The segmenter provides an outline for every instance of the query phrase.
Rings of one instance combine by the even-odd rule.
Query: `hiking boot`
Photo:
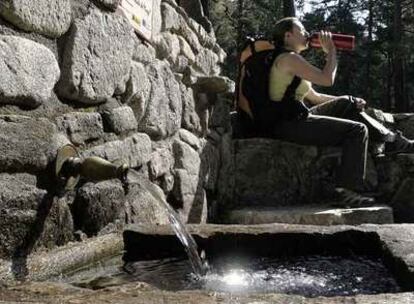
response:
[[[389,154],[408,153],[414,153],[414,140],[411,140],[403,136],[401,131],[396,131],[394,139],[392,142],[387,142],[385,146],[385,154]]]
[[[357,193],[351,190],[344,188],[336,188],[335,190],[334,201],[331,205],[336,207],[349,208],[354,208],[371,206],[375,203],[375,199],[371,197],[365,196]]]

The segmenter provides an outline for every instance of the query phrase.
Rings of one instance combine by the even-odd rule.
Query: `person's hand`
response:
[[[363,99],[358,97],[352,97],[353,102],[354,102],[357,109],[363,110],[366,106],[367,102]]]
[[[364,99],[360,98],[356,98],[356,106],[357,108],[362,110],[363,109],[365,108],[367,103],[366,102]]]
[[[319,36],[320,43],[323,50],[327,54],[332,52],[336,50],[336,48],[332,40],[332,36],[331,32],[324,31],[320,31]]]

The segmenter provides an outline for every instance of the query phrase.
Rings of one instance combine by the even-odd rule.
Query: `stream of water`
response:
[[[189,259],[190,263],[195,274],[199,277],[201,277],[205,275],[208,269],[208,265],[206,261],[202,259],[198,253],[198,248],[196,243],[194,239],[191,235],[187,230],[185,226],[180,219],[177,213],[170,205],[159,191],[159,190],[154,184],[147,180],[143,178],[134,170],[129,169],[127,178],[128,182],[135,182],[139,183],[145,187],[154,198],[165,210],[172,228],[178,238],[184,247]]]

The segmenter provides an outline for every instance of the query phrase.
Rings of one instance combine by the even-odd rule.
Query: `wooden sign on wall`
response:
[[[128,18],[131,24],[139,35],[146,40],[151,41],[152,35],[152,27],[153,5],[153,0],[120,0],[118,7],[118,11]]]

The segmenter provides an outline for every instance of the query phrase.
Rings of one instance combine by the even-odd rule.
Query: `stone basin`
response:
[[[318,255],[325,256],[367,256],[381,259],[397,281],[403,291],[412,291],[414,287],[414,225],[383,225],[337,226],[324,227],[320,226],[276,224],[266,225],[188,225],[189,232],[194,236],[200,250],[204,250],[208,260],[213,260],[225,257],[240,257],[244,258],[257,257],[285,257]],[[125,249],[124,260],[127,262],[160,259],[181,256],[185,254],[182,246],[168,226],[130,226],[124,232],[124,241]]]
[[[200,247],[206,250],[207,256],[229,252],[236,244],[241,252],[247,253],[260,251],[261,254],[275,254],[281,251],[294,254],[301,250],[304,254],[319,253],[330,248],[331,252],[340,251],[352,251],[357,254],[373,254],[382,257],[384,262],[393,273],[401,286],[402,292],[371,295],[358,295],[343,297],[324,297],[308,298],[303,296],[271,293],[267,294],[257,294],[237,295],[220,292],[210,292],[201,290],[173,291],[161,290],[144,282],[136,282],[94,290],[77,287],[67,284],[45,281],[41,282],[30,281],[22,283],[0,283],[0,299],[6,303],[21,302],[50,303],[143,303],[195,303],[200,304],[209,303],[266,304],[329,304],[374,304],[382,303],[403,304],[414,303],[414,293],[410,291],[414,288],[414,225],[407,224],[377,225],[370,224],[357,226],[319,226],[279,224],[245,226],[239,225],[189,225],[188,229],[194,236]],[[125,260],[152,258],[185,254],[181,245],[176,239],[169,226],[129,226],[124,232]]]

